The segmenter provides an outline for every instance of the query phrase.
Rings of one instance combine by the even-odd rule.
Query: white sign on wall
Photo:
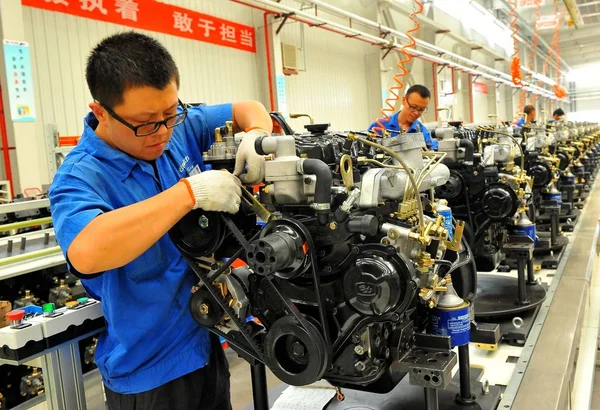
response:
[[[536,25],[536,26],[538,30],[545,29],[552,29],[556,27],[558,23],[558,16],[555,14],[554,14],[546,16],[542,16],[537,20]]]
[[[545,4],[545,0],[518,0],[518,8],[522,9],[523,8],[529,8],[534,7],[539,5],[543,6]]]
[[[14,41],[4,39],[3,42],[5,66],[8,85],[9,104],[10,108],[11,118],[14,122],[35,122],[36,118],[34,102],[33,81],[32,77],[30,52],[28,43],[23,41]]]

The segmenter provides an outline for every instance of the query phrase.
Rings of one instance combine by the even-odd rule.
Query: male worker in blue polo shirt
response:
[[[381,121],[385,128],[391,132],[391,136],[397,136],[401,129],[408,133],[423,133],[426,145],[428,149],[437,149],[438,141],[433,139],[429,131],[418,119],[427,109],[431,96],[429,91],[424,85],[413,85],[407,91],[405,95],[402,99],[403,108],[399,111],[391,116],[389,121],[382,119]],[[381,135],[381,132],[373,127],[379,127],[377,120],[369,126],[368,130]]]
[[[72,272],[81,278],[84,286],[92,297],[101,301],[107,327],[98,340],[95,360],[104,381],[108,409],[179,409],[230,410],[229,373],[226,359],[218,340],[194,322],[188,307],[191,289],[197,280],[170,239],[167,231],[192,209],[234,213],[238,211],[241,193],[239,176],[247,184],[263,179],[264,159],[254,151],[254,139],[271,133],[272,124],[268,113],[260,103],[253,101],[188,108],[178,99],[179,73],[171,55],[158,41],[139,33],[127,32],[105,38],[92,51],[87,62],[86,77],[93,100],[80,143],[67,157],[55,176],[49,192],[56,236]],[[236,130],[248,130],[239,147],[234,174],[223,171],[205,171],[201,155],[210,146],[215,128],[232,119]]]
[[[526,124],[535,124],[536,118],[536,112],[535,107],[531,105],[528,105],[524,107],[524,109],[525,117],[521,117],[517,123],[516,125],[519,127],[522,127]]]

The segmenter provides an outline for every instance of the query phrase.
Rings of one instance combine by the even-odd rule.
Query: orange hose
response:
[[[554,33],[553,38],[551,44],[551,49],[555,51],[555,62],[558,68],[560,65],[560,58],[559,54],[560,50],[559,44],[560,26],[560,22],[564,16],[565,11],[563,7],[558,18],[559,20],[556,25],[554,29]],[[547,71],[553,54],[549,52],[545,60],[544,65],[542,71],[542,75],[545,75]],[[566,94],[566,90],[557,84],[553,87],[554,92],[557,97],[563,94],[561,90],[557,92],[559,86],[564,92],[563,97],[558,98],[563,98]],[[555,0],[554,3],[554,14],[558,16],[558,2]],[[557,78],[556,82],[558,83],[560,79],[560,73],[557,68]],[[540,80],[537,85],[540,86],[542,82]]]
[[[535,66],[534,61],[535,63],[535,57],[537,49],[539,45],[539,36],[540,36],[537,24],[541,16],[541,1],[536,3],[536,7],[534,13],[535,18],[533,24],[534,28],[533,29],[533,36],[532,40],[533,46],[531,52],[529,56],[529,66],[530,70],[534,71]],[[537,94],[534,93],[532,96],[532,104],[535,105]]]
[[[384,120],[388,122],[390,121],[390,117],[387,113],[393,113],[395,109],[395,102],[400,99],[400,91],[404,88],[404,84],[401,79],[409,73],[404,64],[408,63],[412,60],[412,56],[405,50],[408,48],[413,48],[416,46],[416,42],[411,34],[417,32],[420,28],[420,24],[415,18],[415,16],[421,13],[424,9],[423,5],[417,0],[413,0],[414,4],[417,8],[417,10],[412,12],[409,16],[410,19],[414,24],[413,28],[409,29],[405,33],[409,39],[409,43],[401,47],[400,51],[406,58],[399,60],[396,65],[401,72],[394,75],[393,78],[397,85],[394,85],[389,88],[389,92],[393,96],[386,98],[385,102],[386,106],[381,109],[382,116],[376,120],[377,124],[372,130],[379,133],[381,136],[385,136],[385,127],[382,121]]]
[[[511,62],[511,66],[510,69],[512,77],[512,80],[515,85],[522,86],[522,78],[520,64],[520,60],[518,56],[519,51],[518,46],[519,43],[517,38],[517,34],[518,30],[517,23],[518,20],[516,11],[517,3],[513,0],[508,0],[512,10],[509,11],[509,15],[511,18],[510,27],[512,32],[511,36],[513,39],[514,50]]]
[[[522,112],[523,114],[524,107],[526,102],[527,92],[521,89],[519,101],[517,109],[517,113],[520,115]]]
[[[560,66],[560,44],[559,40],[560,32],[560,23],[564,16],[565,12],[565,8],[562,8],[560,14],[558,23],[555,28],[556,45],[555,62],[558,68]],[[557,70],[556,77],[556,83],[553,87],[554,92],[557,98],[564,98],[567,94],[567,90],[560,85],[560,70]]]
[[[558,18],[558,22],[556,26],[555,25],[556,47],[555,60],[556,66],[560,68],[560,23],[563,19],[565,14],[565,9],[564,6],[561,10],[560,16]],[[557,70],[557,83],[560,76],[560,70]]]

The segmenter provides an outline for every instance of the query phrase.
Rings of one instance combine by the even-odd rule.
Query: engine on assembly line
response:
[[[279,379],[291,385],[305,385],[324,378],[338,387],[350,387],[376,392],[390,391],[419,359],[423,347],[434,357],[436,344],[426,343],[427,334],[445,332],[436,327],[435,311],[443,308],[464,309],[456,319],[459,327],[468,334],[470,324],[468,301],[475,297],[476,273],[470,251],[462,237],[463,222],[453,221],[449,207],[432,199],[432,190],[447,183],[451,173],[437,153],[426,151],[422,134],[403,134],[394,138],[347,132],[337,134],[315,126],[311,133],[265,137],[256,141],[257,152],[266,156],[264,184],[253,192],[245,191],[240,212],[233,216],[196,210],[187,215],[172,229],[171,236],[200,279],[190,301],[190,308],[196,321],[227,340],[230,346],[247,359],[264,362]],[[218,129],[215,143],[204,155],[204,161],[214,168],[232,169],[237,143],[229,127]],[[420,373],[422,386],[440,387],[448,383],[438,371]],[[456,357],[447,344],[436,351],[440,358]]]
[[[447,183],[436,188],[436,194],[447,201],[457,219],[464,219],[467,223],[466,236],[475,256],[478,271],[493,271],[503,259],[502,248],[508,236],[527,224],[531,225],[531,178],[525,171],[526,167],[520,160],[523,155],[519,148],[519,144],[505,128],[496,126],[489,126],[473,128],[462,127],[461,123],[452,123],[452,127],[441,127],[434,130],[434,134],[439,140],[439,151],[447,154],[443,162],[450,168],[450,175]]]

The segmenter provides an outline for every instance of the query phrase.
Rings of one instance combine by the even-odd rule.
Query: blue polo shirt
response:
[[[107,387],[118,393],[138,393],[155,388],[206,365],[211,350],[209,332],[194,322],[188,306],[192,286],[197,282],[193,273],[166,233],[160,240],[135,260],[119,268],[93,275],[79,275],[85,288],[90,296],[101,301],[108,328],[99,337],[95,356],[97,365]],[[105,143],[95,133],[98,122],[92,113],[86,115],[82,139],[66,158],[54,177],[49,193],[54,226],[58,242],[65,254],[74,238],[98,215],[145,200],[176,184],[180,179],[203,170],[202,152],[207,151],[213,139],[214,129],[232,119],[232,104],[189,108],[188,117],[183,124],[174,128],[172,136],[163,153],[156,161],[158,179],[150,163],[135,159]]]
[[[416,133],[420,132],[423,133],[424,138],[427,148],[430,149],[437,150],[438,146],[438,141],[433,139],[429,131],[419,120],[415,120],[411,125],[407,131],[407,133]],[[384,119],[381,120],[382,123],[388,131],[392,132],[393,137],[395,132],[400,132],[401,128],[398,122],[399,111],[390,117],[389,122]],[[373,131],[373,128],[378,126],[377,121],[375,121],[369,126],[368,131],[377,132],[377,135],[381,133],[377,130],[378,131]]]

